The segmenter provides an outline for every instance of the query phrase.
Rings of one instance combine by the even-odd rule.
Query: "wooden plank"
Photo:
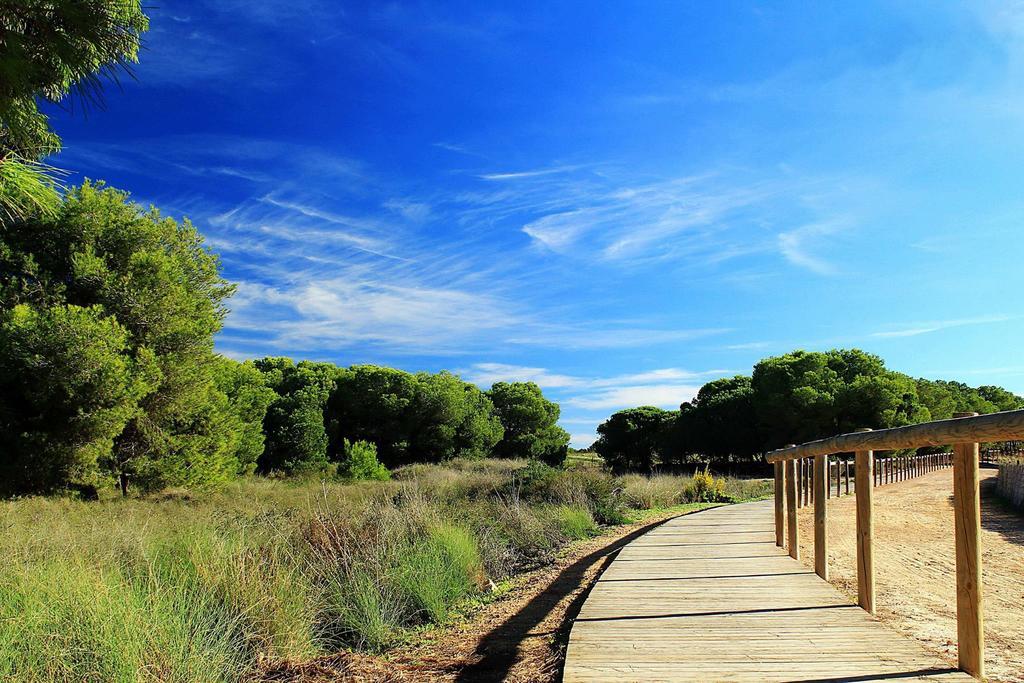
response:
[[[608,682],[756,681],[921,680],[967,683],[973,679],[953,669],[915,642],[890,630],[776,546],[773,500],[721,507],[674,519],[625,545],[595,583],[571,629],[563,674],[565,683]],[[786,462],[785,489],[795,488],[795,461]],[[795,497],[786,496],[786,509],[795,505]]]

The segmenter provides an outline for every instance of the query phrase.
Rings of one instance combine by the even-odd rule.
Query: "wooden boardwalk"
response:
[[[721,507],[671,520],[625,546],[595,584],[571,630],[564,671],[564,682],[603,681],[816,681],[974,681],[919,645],[882,624],[775,545],[772,501]]]

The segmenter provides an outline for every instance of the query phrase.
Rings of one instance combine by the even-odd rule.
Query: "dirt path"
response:
[[[951,470],[943,470],[908,481],[884,486],[874,492],[877,613],[888,624],[925,644],[956,665],[955,570]],[[987,675],[991,681],[1024,683],[1024,516],[1005,509],[993,496],[995,470],[982,470],[982,541]],[[828,504],[829,564],[832,582],[856,600],[855,497],[832,498]],[[799,510],[801,556],[808,566],[813,566],[813,505]]]

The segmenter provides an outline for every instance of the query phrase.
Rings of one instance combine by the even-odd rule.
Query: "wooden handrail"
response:
[[[837,453],[865,450],[893,450],[960,443],[972,443],[1016,440],[1024,438],[1024,409],[967,417],[956,418],[865,432],[854,432],[783,448],[768,453],[766,458],[769,463]]]
[[[824,579],[828,578],[827,500],[829,496],[831,473],[829,455],[853,452],[855,456],[855,473],[858,603],[873,614],[875,607],[873,488],[903,480],[952,465],[956,566],[958,655],[960,668],[978,678],[984,678],[984,633],[980,531],[979,443],[1024,439],[1024,409],[983,415],[971,413],[959,414],[952,419],[874,431],[868,429],[783,448],[769,453],[766,459],[775,466],[775,506],[777,541],[780,547],[783,527],[790,556],[799,560],[799,533],[796,521],[797,508],[809,502],[814,504],[815,571]],[[948,444],[953,446],[953,453],[876,458],[874,451],[907,449]],[[812,457],[815,462],[812,470],[805,459]],[[848,474],[849,460],[842,460]]]

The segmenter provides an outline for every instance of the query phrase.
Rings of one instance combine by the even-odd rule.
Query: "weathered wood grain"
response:
[[[777,450],[767,454],[768,462],[826,454],[864,450],[892,450],[949,444],[1015,440],[1024,438],[1024,409],[990,414],[936,421],[868,432],[854,432]]]
[[[773,500],[723,507],[674,519],[626,545],[594,585],[571,630],[564,671],[565,683],[661,681],[822,681],[923,680],[967,683],[972,680],[920,646],[886,627],[774,545]]]

